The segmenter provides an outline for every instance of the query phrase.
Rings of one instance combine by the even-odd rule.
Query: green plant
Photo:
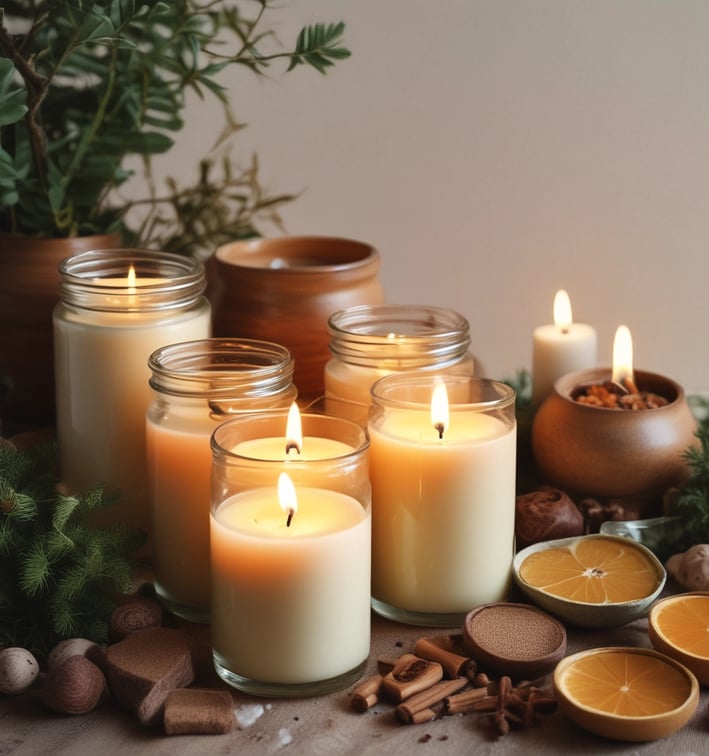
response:
[[[103,529],[87,526],[86,517],[95,509],[110,505],[114,499],[103,495],[100,488],[75,495],[63,495],[58,489],[56,444],[41,444],[27,451],[19,451],[3,440],[0,444],[0,647],[18,645],[27,648],[43,658],[59,640],[71,637],[85,637],[98,642],[106,641],[110,614],[115,605],[112,596],[131,590],[132,556],[145,538],[144,534],[119,526]]]
[[[272,0],[211,1],[181,0],[24,0],[3,3],[0,17],[0,231],[45,236],[72,236],[121,231],[127,243],[184,252],[257,233],[256,222],[266,217],[278,222],[278,206],[294,198],[292,194],[264,195],[258,183],[258,163],[252,158],[239,167],[231,157],[234,136],[241,127],[234,116],[228,94],[218,79],[226,67],[241,66],[259,76],[277,59],[287,59],[289,71],[304,64],[325,73],[331,65],[351,54],[341,45],[344,23],[303,27],[292,50],[283,50],[273,31],[261,29]],[[173,147],[173,135],[183,127],[187,92],[191,90],[201,97],[216,97],[223,107],[225,129],[216,151],[199,157],[194,186],[183,186],[170,178],[164,193],[152,181],[151,159]],[[141,157],[149,188],[147,197],[125,200],[115,193],[134,172],[127,159]]]

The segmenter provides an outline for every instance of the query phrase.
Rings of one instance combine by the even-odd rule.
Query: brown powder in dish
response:
[[[478,607],[468,612],[463,627],[464,643],[472,658],[476,660],[482,670],[519,679],[523,678],[532,679],[551,671],[566,651],[566,630],[561,622],[537,608],[524,604],[502,602]]]

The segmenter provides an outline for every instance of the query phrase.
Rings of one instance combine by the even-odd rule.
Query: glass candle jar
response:
[[[234,340],[213,338],[164,346],[152,353],[148,363],[152,374],[149,382],[155,396],[147,412],[146,437],[153,538],[153,562],[156,594],[173,613],[192,621],[205,622],[209,620],[210,592],[209,525],[211,456],[210,437],[216,426],[234,415],[290,407],[297,393],[292,381],[294,364],[291,354],[285,347],[267,342],[246,339]]]
[[[374,384],[369,424],[373,522],[372,549],[372,606],[380,615],[405,623],[427,626],[460,626],[467,611],[478,605],[506,599],[509,590],[514,544],[516,439],[515,392],[507,385],[486,378],[419,372],[387,375]]]
[[[215,667],[220,677],[232,686],[252,694],[268,696],[307,696],[327,693],[350,685],[362,674],[370,651],[371,493],[368,471],[368,440],[365,430],[344,419],[311,413],[302,415],[302,444],[287,440],[285,412],[233,418],[218,426],[212,437],[212,494],[210,535],[212,574],[211,632]]]
[[[206,285],[203,266],[196,260],[171,254],[129,249],[87,251],[65,259],[59,266],[61,300],[54,309],[53,323],[54,331],[57,432],[63,481],[75,492],[103,484],[107,491],[119,490],[121,499],[115,504],[92,513],[96,525],[122,523],[150,534],[150,523],[145,442],[145,415],[152,398],[149,386],[148,356],[157,348],[171,342],[209,337],[211,308],[203,294]]]
[[[348,418],[365,426],[371,400],[370,389],[376,380],[391,373],[415,370],[465,373],[471,375],[475,372],[474,359],[469,352],[470,338],[468,321],[461,315],[451,310],[435,307],[404,305],[363,305],[340,310],[331,315],[328,322],[331,358],[326,364],[324,372],[325,404],[328,413]]]

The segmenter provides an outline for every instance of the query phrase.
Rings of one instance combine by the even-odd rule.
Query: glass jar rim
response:
[[[406,369],[435,365],[442,367],[458,361],[466,355],[471,341],[469,324],[466,318],[456,311],[436,306],[379,304],[375,305],[356,305],[332,313],[328,320],[328,330],[331,337],[329,348],[333,356],[346,363],[366,367],[376,367],[380,360],[394,359]]]
[[[234,339],[213,337],[205,339],[182,342],[166,345],[156,350],[149,356],[148,366],[152,373],[148,383],[156,392],[181,397],[200,396],[215,398],[249,399],[271,396],[291,387],[294,369],[294,359],[287,347],[271,342],[254,339]]]
[[[234,440],[227,444],[227,439],[231,438],[235,428],[246,428],[252,433],[247,440],[263,438],[258,432],[258,427],[277,420],[282,423],[283,440],[286,441],[286,425],[288,409],[282,410],[266,411],[250,416],[237,416],[223,422],[213,431],[210,440],[213,457],[228,463],[283,464],[286,459],[272,460],[240,454],[233,450]],[[310,424],[315,424],[321,433],[323,427],[328,426],[333,435],[338,428],[345,432],[351,440],[351,449],[327,458],[311,459],[288,458],[288,464],[309,466],[328,465],[335,461],[343,461],[349,458],[355,458],[367,452],[369,447],[369,437],[365,430],[352,421],[332,415],[318,412],[301,412],[301,420],[303,436],[312,435],[308,433]],[[342,440],[342,436],[327,435],[334,440]]]
[[[384,376],[373,383],[370,391],[373,405],[398,410],[425,412],[430,411],[431,393],[436,382],[440,379],[449,389],[456,384],[467,383],[472,395],[465,401],[450,401],[450,410],[482,412],[496,411],[513,407],[516,399],[516,391],[509,385],[496,379],[476,377],[464,374],[436,373],[421,371],[405,371]],[[404,397],[399,396],[400,391],[404,393]]]
[[[109,311],[145,311],[171,309],[189,306],[198,301],[206,289],[206,278],[204,265],[197,259],[177,254],[143,249],[117,248],[92,250],[75,254],[63,259],[58,267],[60,278],[60,291],[64,302],[86,309]],[[132,267],[136,277],[135,284],[127,285],[129,272]]]

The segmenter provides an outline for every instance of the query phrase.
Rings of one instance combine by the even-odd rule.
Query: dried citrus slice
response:
[[[690,592],[668,597],[655,603],[651,609],[648,618],[648,633],[653,646],[659,651],[677,660],[689,668],[703,685],[709,685],[709,592]]]
[[[633,540],[621,537],[597,534],[534,544],[516,555],[513,565],[513,572],[517,583],[532,600],[543,608],[570,623],[590,627],[601,627],[622,624],[642,615],[662,589],[666,576],[664,568],[650,550]]]
[[[647,741],[666,737],[684,725],[696,711],[699,700],[699,685],[697,679],[686,667],[672,659],[650,649],[612,647],[584,651],[565,658],[557,666],[553,675],[553,684],[560,710],[582,727],[601,736],[628,741]]]

